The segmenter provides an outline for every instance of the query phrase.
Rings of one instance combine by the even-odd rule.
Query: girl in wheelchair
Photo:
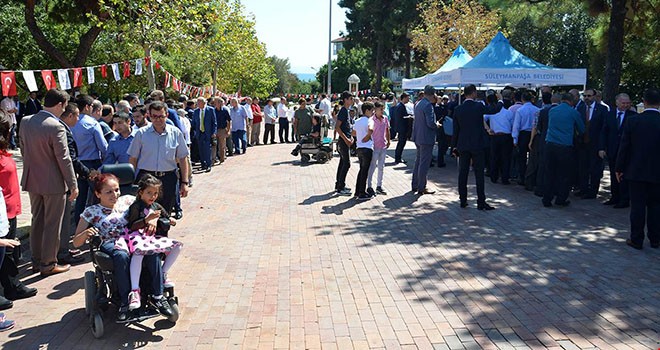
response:
[[[298,145],[294,149],[291,153],[294,156],[298,156],[298,155],[303,143],[312,143],[319,140],[320,138],[321,126],[320,121],[320,117],[318,114],[314,114],[312,118],[312,129],[311,133],[300,138]]]
[[[128,210],[128,225],[130,232],[119,239],[118,243],[125,246],[132,256],[130,265],[131,291],[129,295],[129,310],[139,309],[141,305],[141,301],[139,285],[141,270],[144,256],[164,253],[166,257],[162,268],[164,279],[163,288],[169,288],[175,285],[166,277],[169,270],[176,260],[180,252],[182,243],[167,237],[170,226],[176,226],[176,220],[170,217],[169,213],[156,201],[159,196],[162,185],[162,181],[147,173],[140,180],[138,184],[139,189],[135,200]]]

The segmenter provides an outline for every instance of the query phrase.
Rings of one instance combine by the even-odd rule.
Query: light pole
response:
[[[328,36],[329,40],[328,45],[328,66],[327,89],[327,93],[330,98],[331,95],[331,82],[332,66],[331,62],[332,44],[332,32],[331,30],[332,26],[331,22],[332,18],[332,0],[330,0],[329,3],[329,29]]]

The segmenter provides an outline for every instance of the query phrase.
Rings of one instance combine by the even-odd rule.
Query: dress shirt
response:
[[[190,145],[191,143],[190,135],[191,131],[191,124],[190,120],[186,117],[181,117],[180,120],[182,125],[184,129],[183,130],[184,138],[187,145]]]
[[[278,117],[277,116],[277,112],[275,109],[275,107],[267,104],[264,108],[265,123],[268,124],[275,124],[276,121]]]
[[[137,131],[138,130],[134,130],[125,138],[120,134],[115,135],[108,144],[107,152],[103,162],[103,164],[128,163],[129,161],[128,149]]]
[[[527,102],[515,111],[512,133],[514,144],[518,144],[518,136],[521,131],[532,131],[534,121],[540,110],[539,108],[534,105],[530,102]]]
[[[381,118],[379,118],[374,115],[370,118],[370,122],[369,126],[373,131],[372,136],[373,144],[373,148],[377,150],[387,149],[387,137],[386,130],[389,129],[389,120],[384,116]]]
[[[251,104],[247,104],[247,103],[243,105],[239,105],[239,107],[242,107],[245,111],[248,119],[251,120],[254,118],[251,107]]]
[[[579,134],[583,134],[585,130],[585,124],[580,115],[575,109],[566,103],[561,103],[561,104],[553,108],[549,112],[549,116],[548,129],[546,138],[546,142],[550,142],[561,145],[568,146],[572,146],[576,128]]]
[[[623,123],[625,116],[626,111],[622,111],[617,109],[616,114],[616,116],[618,123],[617,127],[621,128],[621,126]]]
[[[246,123],[247,113],[245,108],[239,105],[240,106],[230,108],[231,127],[231,131],[246,130]]]
[[[514,118],[513,113],[506,109],[502,107],[498,113],[492,114],[485,114],[483,119],[487,122],[490,122],[490,128],[494,133],[499,134],[499,133],[510,134],[512,133]]]
[[[229,121],[231,121],[230,113],[230,109],[226,106],[222,106],[222,108],[220,109],[214,109],[215,113],[217,126],[218,130],[222,129],[226,129]]]
[[[189,153],[183,134],[177,127],[167,124],[165,124],[165,131],[161,134],[157,133],[152,125],[138,129],[127,151],[128,155],[137,159],[137,170],[156,171],[163,172],[177,170],[177,160],[186,157]]]
[[[285,120],[288,116],[288,107],[283,104],[284,103],[279,103],[277,107],[277,112],[278,118],[285,118]]]
[[[79,119],[75,126],[71,130],[75,141],[78,147],[78,156],[81,161],[96,160],[101,160],[105,158],[108,145],[100,125],[98,121],[89,115],[80,114]]]

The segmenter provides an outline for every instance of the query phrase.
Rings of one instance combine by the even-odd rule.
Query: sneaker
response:
[[[118,323],[122,323],[126,322],[129,318],[129,311],[128,306],[121,306],[118,311],[117,315],[117,319],[116,322]]]
[[[376,193],[373,188],[369,187],[368,189],[367,187],[367,194],[372,195],[370,196],[375,196]]]
[[[173,313],[170,305],[166,298],[165,298],[161,296],[159,299],[153,298],[153,303],[154,305],[158,310],[161,314],[168,317],[173,315]]]
[[[387,193],[383,188],[379,186],[379,187],[376,188],[376,193],[379,194],[383,195],[387,195]]]
[[[163,287],[166,288],[173,288],[175,285],[173,281],[168,278],[167,274],[164,274],[164,278]]]
[[[352,194],[351,190],[346,188],[345,188],[341,190],[337,190],[336,193],[341,196],[351,196]]]
[[[140,308],[141,306],[140,291],[138,290],[133,290],[129,293],[128,300],[129,298],[129,302],[128,309],[130,310],[134,310]]]
[[[3,319],[0,323],[0,332],[9,330],[15,327],[15,321],[11,320]]]

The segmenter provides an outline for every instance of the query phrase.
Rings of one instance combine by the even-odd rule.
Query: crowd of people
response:
[[[334,105],[327,95],[320,95],[317,102],[307,97],[292,107],[284,97],[268,99],[262,106],[258,98],[211,97],[167,99],[162,91],[155,90],[144,99],[133,93],[112,106],[84,93],[73,98],[57,88],[48,91],[41,102],[33,92],[24,103],[13,96],[2,99],[0,113],[0,185],[4,193],[0,237],[0,310],[12,307],[12,300],[33,297],[38,290],[23,285],[17,276],[21,249],[16,237],[16,217],[21,213],[20,192],[16,166],[9,151],[19,147],[23,158],[22,189],[29,193],[32,215],[30,242],[32,254],[32,271],[45,277],[68,271],[71,264],[82,260],[79,249],[94,234],[105,239],[100,249],[112,257],[122,301],[118,321],[127,320],[127,312],[140,306],[139,278],[142,266],[147,266],[152,277],[153,301],[163,315],[173,312],[162,295],[163,288],[174,284],[166,277],[183,244],[161,233],[159,222],[172,226],[183,216],[181,201],[193,184],[192,166],[197,162],[204,173],[225,162],[228,157],[246,153],[249,147],[275,143],[276,132],[280,143],[294,143],[306,135],[317,138],[327,136],[329,126],[333,126],[339,159],[335,184],[336,194],[366,200],[387,193],[383,185],[383,168],[391,140],[398,140],[394,155],[395,164],[406,163],[402,153],[408,140],[415,143],[416,153],[410,190],[421,195],[435,193],[426,183],[430,166],[446,167],[446,157],[459,157],[458,189],[460,208],[468,207],[467,182],[470,169],[475,173],[478,210],[495,210],[486,200],[485,177],[504,186],[515,182],[542,198],[543,207],[568,206],[571,188],[576,198],[597,199],[606,164],[610,170],[610,197],[604,204],[619,208],[631,207],[631,235],[626,244],[642,250],[645,224],[652,248],[660,247],[660,137],[659,90],[649,88],[644,95],[645,111],[638,115],[625,92],[616,96],[616,105],[611,108],[599,100],[599,92],[591,88],[582,91],[554,92],[548,87],[542,88],[538,97],[534,90],[506,88],[500,91],[478,91],[474,85],[465,86],[463,94],[442,95],[429,85],[412,100],[408,93],[367,97],[364,101],[344,91]],[[121,196],[118,178],[101,172],[104,165],[131,164],[140,187],[137,196]],[[345,185],[352,155],[357,155],[359,167],[355,191]],[[14,326],[0,314],[0,331]],[[166,253],[164,265],[159,254]],[[432,156],[437,144],[437,157]]]

